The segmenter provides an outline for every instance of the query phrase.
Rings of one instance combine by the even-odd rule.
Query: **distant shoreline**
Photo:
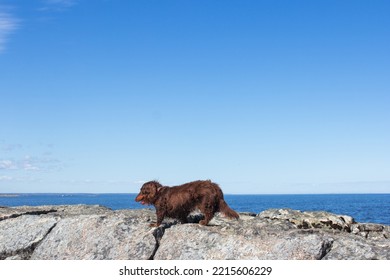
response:
[[[224,193],[224,195],[235,196],[285,196],[318,195],[390,195],[390,192],[379,192],[367,193],[363,192],[349,193],[333,193],[328,193]],[[29,192],[19,192],[21,193],[8,194],[0,193],[0,197],[17,197],[27,195],[137,195],[139,192],[113,192],[107,193],[101,192],[103,193],[85,192]]]
[[[381,210],[390,204],[390,194],[327,194],[321,195],[317,194],[311,195],[307,194],[303,195],[299,194],[293,195],[234,195],[228,194],[224,196],[230,207],[239,212],[246,212],[259,213],[264,210],[273,208],[282,209],[288,208],[303,211],[328,211],[334,213],[338,213],[354,217],[358,222],[375,223],[390,225],[390,213]],[[45,205],[75,205],[79,204],[96,205],[101,205],[114,210],[125,209],[138,209],[146,207],[135,201],[136,193],[119,194],[109,193],[111,194],[63,193],[35,193],[31,194],[23,193],[7,192],[9,193],[0,193],[0,206],[23,206],[28,205],[32,206]]]

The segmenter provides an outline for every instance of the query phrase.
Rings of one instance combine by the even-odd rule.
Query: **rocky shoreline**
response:
[[[155,220],[155,211],[150,209],[136,210],[113,210],[97,205],[66,205],[62,206],[16,207],[0,207],[0,260],[24,259],[43,260],[117,260],[184,259],[191,260],[214,259],[220,260],[231,259],[243,260],[247,259],[288,260],[296,259],[309,260],[390,260],[390,226],[377,224],[356,223],[352,217],[324,212],[304,212],[288,209],[270,209],[258,214],[250,213],[240,213],[240,220],[229,220],[217,214],[208,226],[201,226],[195,223],[201,219],[201,215],[197,214],[190,216],[190,223],[180,224],[172,220],[167,220],[158,228],[150,228],[149,224]]]

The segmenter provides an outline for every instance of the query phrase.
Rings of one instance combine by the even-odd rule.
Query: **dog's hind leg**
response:
[[[207,225],[209,222],[214,216],[215,211],[214,206],[215,204],[210,201],[210,199],[206,198],[205,197],[200,205],[199,209],[204,215],[204,219],[203,219],[198,223],[201,225]]]
[[[213,218],[214,214],[213,212],[204,212],[204,219],[202,219],[199,223],[200,225],[204,225],[205,226],[209,223],[212,218]]]
[[[178,218],[181,223],[183,224],[188,223],[187,217],[189,213],[182,213]]]

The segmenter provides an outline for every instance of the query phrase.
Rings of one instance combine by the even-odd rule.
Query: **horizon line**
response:
[[[370,193],[366,192],[336,192],[322,193],[318,192],[320,193],[224,193],[224,195],[331,195],[346,194],[344,195],[353,194],[358,194],[362,195],[373,194],[390,194],[390,192],[374,192]],[[90,195],[109,194],[113,194],[134,195],[138,194],[138,192],[134,193],[134,192],[83,192],[16,192],[4,193],[0,192],[0,197],[9,195],[13,195],[36,194],[86,194]]]

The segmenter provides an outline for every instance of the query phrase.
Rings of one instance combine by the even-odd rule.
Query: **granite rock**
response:
[[[130,210],[113,210],[99,205],[62,205],[64,206],[14,207],[0,207],[0,259],[71,260],[86,259],[90,260],[157,259],[197,259],[273,259],[284,260],[299,259],[318,260],[323,259],[336,260],[357,259],[361,260],[374,259],[390,260],[390,226],[364,223],[356,223],[352,217],[320,211],[316,212],[304,212],[288,209],[270,209],[260,213],[240,213],[240,220],[229,220],[218,214],[212,219],[208,226],[201,226],[197,223],[203,216],[195,213],[189,217],[189,223],[183,224],[167,219],[159,228],[152,228],[148,225],[156,219],[154,209]]]

